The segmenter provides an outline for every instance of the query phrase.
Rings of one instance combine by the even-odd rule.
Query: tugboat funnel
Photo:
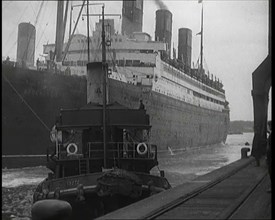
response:
[[[103,82],[105,71],[105,69],[102,62],[93,62],[87,64],[87,103],[90,103],[103,104]],[[106,91],[107,95],[107,104],[108,102],[108,96],[109,90],[107,85]]]

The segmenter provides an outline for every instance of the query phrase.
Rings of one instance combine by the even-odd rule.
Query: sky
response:
[[[266,57],[268,52],[268,0],[203,0],[204,22],[204,57],[207,67],[211,74],[217,77],[223,82],[226,96],[229,103],[231,120],[253,120],[253,103],[251,94],[252,86],[252,73]],[[54,43],[55,39],[56,11],[57,1],[44,1],[40,13],[38,14],[42,1],[2,1],[2,58],[8,56],[14,61],[16,57],[17,35],[18,24],[22,22],[30,22],[36,26],[35,61],[37,58],[42,59],[43,51],[43,44]],[[173,15],[172,40],[172,45],[177,48],[178,29],[184,27],[192,30],[192,61],[196,64],[200,51],[200,36],[195,34],[200,33],[201,10],[202,4],[199,4],[197,0],[163,0],[163,4],[170,10]],[[143,31],[149,33],[154,40],[155,22],[155,12],[159,7],[154,0],[144,0]],[[105,1],[105,13],[121,14],[122,1]],[[80,19],[75,33],[87,34],[86,17]],[[106,16],[106,18],[115,18],[115,28],[120,32],[121,20],[118,16],[114,17],[110,17]],[[95,14],[101,13],[101,6],[90,6],[90,13]],[[73,25],[76,21],[80,7],[75,7],[73,11]],[[92,16],[90,22],[90,29],[94,29],[94,23],[98,21],[98,17]],[[271,104],[269,104],[268,118],[271,119]],[[68,38],[68,28],[65,35],[65,42]],[[73,1],[73,5],[81,4],[81,2]],[[98,3],[103,1],[95,1],[89,0],[90,3],[94,2]],[[272,101],[271,93],[269,94],[270,102]]]

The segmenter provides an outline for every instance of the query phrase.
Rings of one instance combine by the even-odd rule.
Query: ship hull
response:
[[[87,98],[86,89],[87,82],[85,77],[59,75],[38,71],[26,70],[2,65],[2,155],[46,155],[46,151],[47,147],[50,143],[49,138],[49,130],[53,125],[60,109],[63,108],[76,108],[85,106]],[[168,148],[175,151],[180,150],[184,150],[218,143],[225,142],[229,126],[229,112],[225,111],[221,112],[207,109],[184,102],[153,91],[147,86],[137,86],[112,79],[109,79],[109,90],[110,102],[117,102],[129,108],[138,108],[141,98],[149,115],[152,127],[151,134],[151,142],[157,145],[160,153],[167,152]],[[6,157],[4,167],[9,167]],[[24,98],[23,102],[18,94]]]
[[[130,108],[139,108],[140,100],[142,100],[146,110],[150,117],[150,122],[152,126],[151,135],[151,142],[157,145],[160,151],[167,151],[169,148],[176,151],[205,146],[225,142],[229,127],[229,111],[225,111],[221,112],[204,108],[187,103],[153,91],[149,87],[143,86],[137,86],[130,84],[126,84],[122,82],[111,79],[109,79],[110,90],[109,94],[111,103],[115,101]]]
[[[86,81],[85,77],[80,77],[59,75],[41,71],[30,70],[2,65],[2,155],[17,155],[11,159],[23,162],[32,155],[46,156],[46,150],[50,143],[49,131],[55,123],[56,117],[59,113],[60,108],[75,108],[80,107],[86,104]],[[5,157],[6,162],[11,157]],[[5,168],[5,163],[1,165]]]

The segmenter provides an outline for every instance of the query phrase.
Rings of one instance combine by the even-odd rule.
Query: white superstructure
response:
[[[116,34],[106,36],[108,44],[106,54],[106,58],[110,68],[109,78],[138,86],[143,86],[147,87],[153,91],[187,103],[201,107],[218,111],[222,111],[226,106],[226,102],[225,95],[223,90],[203,83],[190,75],[179,69],[169,64],[161,59],[162,54],[166,49],[167,44],[162,42],[152,41],[150,35],[146,33],[141,32],[133,34],[133,38],[129,39],[126,35]],[[86,66],[88,57],[87,50],[87,37],[80,34],[75,34],[72,40],[68,52],[65,59],[62,63],[61,70],[65,71],[69,66],[70,74],[81,75],[86,75]],[[101,42],[100,29],[101,25],[96,25],[98,28],[90,39],[90,62],[101,62]],[[49,45],[44,45],[44,53],[49,56],[45,59],[50,59],[50,55],[49,50],[54,51],[54,44]],[[67,47],[65,43],[64,48]]]

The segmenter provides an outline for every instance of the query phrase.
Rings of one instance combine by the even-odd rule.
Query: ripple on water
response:
[[[33,168],[27,167],[29,168],[13,169],[8,169],[2,170],[2,187],[16,187],[24,185],[32,185],[37,184],[47,177],[49,171],[50,170],[45,167],[31,167]]]

